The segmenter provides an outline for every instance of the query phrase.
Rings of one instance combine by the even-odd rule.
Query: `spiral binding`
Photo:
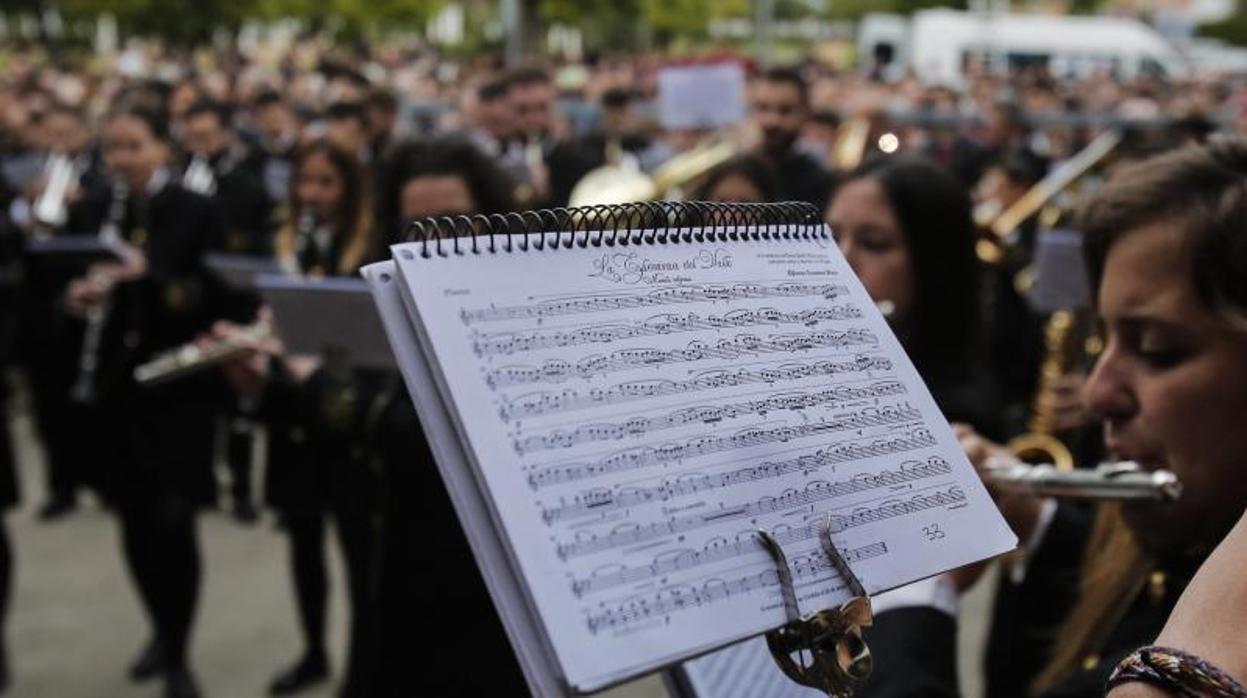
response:
[[[421,243],[422,257],[559,249],[658,244],[772,240],[827,239],[826,228],[819,225],[822,213],[813,205],[803,202],[761,203],[678,202],[659,201],[628,204],[546,209],[500,214],[459,215],[411,221],[402,237],[407,241]]]

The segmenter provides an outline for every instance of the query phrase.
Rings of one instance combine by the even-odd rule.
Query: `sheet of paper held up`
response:
[[[815,539],[823,517],[830,513],[834,541],[871,594],[1006,551],[1016,543],[887,325],[820,225],[819,240],[649,244],[423,258],[419,242],[393,248],[407,307],[495,522],[570,687],[586,692],[779,626],[785,621],[774,564],[756,539],[757,529],[771,530],[788,554],[803,612],[829,607],[849,597]]]

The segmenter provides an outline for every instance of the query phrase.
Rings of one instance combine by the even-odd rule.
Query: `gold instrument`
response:
[[[94,402],[98,369],[104,331],[111,313],[112,300],[111,289],[114,279],[111,274],[96,272],[89,276],[92,282],[110,290],[100,302],[88,309],[78,364],[78,373],[70,391],[71,400],[87,405]],[[121,226],[129,196],[129,187],[122,179],[116,179],[113,184],[108,216],[99,234],[100,238],[108,242],[121,240]]]
[[[728,139],[713,139],[672,158],[649,174],[642,172],[635,162],[625,158],[614,164],[609,164],[590,171],[578,182],[571,192],[569,205],[573,207],[618,204],[667,198],[671,190],[688,185],[738,153],[738,146]]]
[[[1147,500],[1161,502],[1174,502],[1181,496],[1182,486],[1175,474],[1167,470],[1145,471],[1136,463],[1128,461],[1106,463],[1091,469],[1063,469],[1051,464],[1030,465],[1015,459],[989,459],[985,472],[988,481],[1006,491],[1053,497],[1103,501],[1110,500]]]
[[[174,349],[163,352],[134,370],[134,379],[141,386],[151,386],[184,377],[225,362],[241,354],[258,342],[271,338],[274,334],[270,321],[261,321],[239,329],[238,336],[204,342],[190,342]]]
[[[1027,432],[1011,439],[1005,446],[1015,457],[1027,462],[1047,462],[1062,470],[1074,469],[1074,457],[1068,446],[1054,435],[1055,427],[1055,389],[1058,381],[1075,369],[1074,360],[1083,348],[1078,341],[1077,318],[1074,310],[1060,310],[1052,313],[1046,324],[1044,338],[1044,357],[1040,366],[1040,374]]]
[[[865,116],[857,116],[841,124],[838,128],[831,158],[833,167],[841,171],[851,171],[857,168],[864,159],[872,129],[871,119]]]
[[[49,228],[58,228],[64,225],[68,219],[68,211],[66,203],[70,191],[76,183],[77,175],[74,165],[68,155],[56,154],[50,157],[45,168],[46,182],[43,190],[33,208],[33,215],[36,223]]]
[[[1030,189],[1010,206],[999,213],[985,227],[987,234],[978,241],[976,251],[981,261],[987,264],[998,264],[1003,260],[1010,245],[1010,237],[1022,222],[1041,209],[1055,196],[1106,158],[1122,141],[1122,133],[1116,130],[1109,130],[1094,139],[1084,149],[1055,169]],[[985,218],[992,213],[985,208],[976,212],[976,219]]]

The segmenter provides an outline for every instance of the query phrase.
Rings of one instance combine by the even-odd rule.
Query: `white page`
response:
[[[850,596],[819,549],[816,535],[824,514],[833,515],[833,539],[871,594],[1006,551],[1016,543],[914,369],[821,225],[814,240],[635,245],[422,258],[420,242],[394,247],[408,308],[439,385],[495,520],[572,689],[589,691],[781,625],[786,621],[773,564],[753,532],[762,527],[774,533],[790,558],[803,612],[833,606]]]
[[[554,695],[561,691],[560,680],[534,618],[530,614],[525,597],[512,571],[501,543],[490,523],[490,517],[436,388],[402,301],[393,261],[371,264],[360,270],[373,292],[373,297],[408,390],[416,404],[419,418],[452,501],[459,516],[478,566],[516,652],[531,691],[538,696]],[[436,569],[436,560],[430,560],[430,569]]]

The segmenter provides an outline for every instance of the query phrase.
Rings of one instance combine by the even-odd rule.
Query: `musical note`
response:
[[[520,353],[530,351],[600,343],[604,344],[622,340],[706,330],[718,330],[763,325],[799,324],[812,327],[827,321],[861,319],[862,313],[859,308],[846,304],[819,307],[790,312],[784,312],[771,308],[733,310],[721,315],[712,314],[702,317],[696,313],[656,315],[638,322],[590,325],[568,330],[506,332],[480,335],[475,338],[473,344],[475,353],[482,357]]]
[[[812,473],[831,463],[853,460],[860,457],[859,449],[851,449],[852,457],[841,450],[820,449],[812,453],[782,461],[766,461],[758,465],[715,474],[691,474],[672,479],[666,479],[654,487],[619,487],[615,490],[591,490],[569,499],[560,498],[559,505],[544,508],[542,515],[547,524],[590,515],[599,515],[612,510],[634,507],[656,502],[667,502],[680,497],[768,479],[784,477],[795,472]],[[926,478],[942,476],[951,472],[951,466],[942,458],[933,455],[926,461],[906,461],[895,470],[886,469],[857,475],[850,479],[824,485],[834,496],[844,496],[884,487],[894,487]],[[912,444],[914,440],[898,439],[904,445]]]
[[[537,467],[528,475],[529,486],[534,489],[677,461],[718,452],[770,443],[785,442],[846,430],[904,424],[919,417],[914,409],[907,405],[878,408],[865,408],[854,413],[813,423],[767,429],[759,428],[746,429],[728,436],[701,435],[679,443],[666,443],[653,446],[647,445],[615,452],[598,460]],[[917,430],[918,438],[929,438],[929,434],[924,430]]]
[[[486,384],[495,389],[533,383],[561,383],[574,377],[585,378],[640,367],[659,367],[675,363],[709,360],[725,360],[777,352],[790,354],[820,348],[833,348],[875,344],[878,338],[869,330],[855,328],[842,331],[827,331],[804,334],[774,335],[767,341],[753,335],[740,334],[731,339],[721,339],[713,344],[698,340],[691,342],[684,349],[631,348],[618,350],[606,355],[596,355],[580,359],[574,364],[564,359],[548,360],[540,366],[506,366],[486,373]]]
[[[650,564],[632,567],[617,566],[612,568],[592,571],[589,575],[574,579],[571,584],[572,592],[579,597],[684,571],[756,553],[762,550],[755,532],[748,531],[740,534],[735,541],[708,544],[701,550],[684,549],[666,552],[654,558]],[[861,561],[886,554],[888,550],[885,543],[877,542],[868,545],[840,551],[847,562]],[[806,558],[797,558],[792,561],[795,568]],[[806,532],[806,527],[800,527],[801,532]]]
[[[598,603],[598,611],[589,614],[587,621],[590,632],[595,634],[604,629],[615,629],[652,618],[662,617],[675,612],[703,606],[736,594],[746,594],[778,585],[777,570],[769,569],[760,572],[726,580],[716,577],[697,584],[670,585],[650,594],[633,595],[612,606],[608,602]],[[834,570],[831,562],[822,557],[806,556],[793,561],[791,570],[794,580],[814,579]],[[862,553],[863,548],[854,549],[857,555],[854,559],[842,552],[847,560],[858,560],[883,554],[887,548],[881,543],[866,547],[870,552]]]
[[[594,692],[640,668],[652,670],[727,641],[761,632],[782,620],[775,563],[760,546],[757,531],[769,531],[787,555],[804,611],[816,611],[845,601],[848,593],[819,544],[827,516],[839,551],[847,560],[859,560],[870,589],[890,588],[1008,548],[1007,533],[897,339],[833,246],[811,241],[714,241],[730,251],[731,266],[690,267],[704,244],[644,243],[635,255],[655,272],[634,280],[591,274],[603,250],[559,247],[540,256],[519,251],[423,257],[419,248],[397,247],[400,317],[386,324],[390,334],[413,335],[399,358],[422,416],[449,491],[471,527],[478,558],[488,575],[517,579],[523,599],[501,599],[531,646],[551,654],[566,688]],[[935,527],[946,537],[932,545],[924,531]]]
[[[834,284],[811,284],[796,282],[782,282],[774,284],[754,283],[719,284],[692,284],[655,289],[645,293],[603,293],[577,296],[570,295],[529,305],[504,306],[461,310],[460,317],[465,325],[495,321],[544,318],[558,316],[677,304],[736,301],[751,299],[814,297],[830,300],[849,292],[845,286]]]
[[[749,415],[766,415],[771,412],[798,410],[837,404],[847,401],[891,396],[905,392],[905,387],[895,381],[872,386],[858,387],[840,386],[814,392],[794,392],[775,394],[762,399],[742,401],[720,405],[703,405],[683,408],[654,418],[638,415],[619,422],[600,422],[581,425],[569,430],[556,430],[550,433],[528,436],[513,442],[516,452],[523,455],[536,451],[572,447],[585,443],[601,441],[615,441],[628,437],[637,437],[663,430],[699,423],[710,424]]]
[[[801,380],[810,377],[828,377],[840,374],[890,370],[893,362],[885,357],[860,354],[853,359],[844,361],[822,360],[811,363],[786,362],[774,368],[725,370],[717,369],[704,372],[689,380],[652,379],[622,383],[603,389],[592,389],[586,392],[566,390],[560,392],[540,391],[503,399],[499,414],[503,420],[534,417],[652,398],[754,384]],[[896,380],[881,381],[875,385],[899,384]],[[831,390],[855,390],[848,386],[834,386]]]
[[[819,503],[839,495],[826,483],[815,482],[800,490],[790,490],[776,497],[766,497],[753,502],[723,507],[718,511],[671,517],[644,525],[622,524],[605,535],[578,533],[574,539],[561,542],[556,547],[557,556],[564,560],[642,543],[732,521],[738,521]],[[847,515],[831,514],[831,533],[839,533],[850,528],[937,507],[961,503],[966,498],[960,488],[954,486],[945,491],[914,495],[910,500],[891,500],[876,507],[858,509]],[[816,536],[821,523],[806,525],[800,536]],[[793,539],[776,536],[782,544]]]

